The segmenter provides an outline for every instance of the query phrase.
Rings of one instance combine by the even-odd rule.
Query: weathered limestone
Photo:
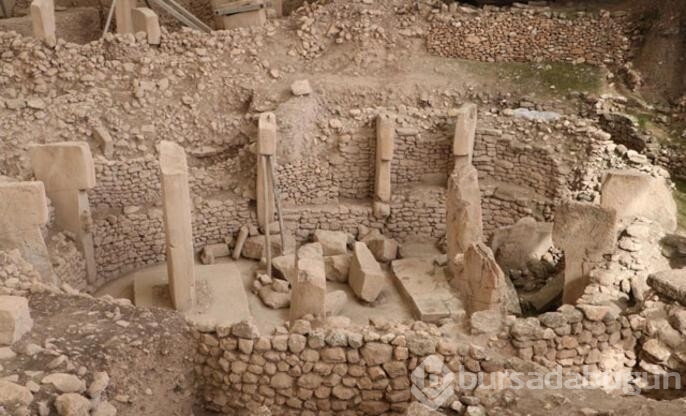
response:
[[[323,319],[326,315],[326,282],[325,267],[322,246],[318,243],[311,243],[303,246],[297,250],[296,265],[292,286],[290,312],[290,318],[291,322],[301,318],[306,315],[310,314],[319,319]]]
[[[33,321],[30,316],[30,312],[27,298],[16,296],[0,296],[0,345],[11,345],[18,341],[22,336],[30,331],[33,325]]]
[[[388,115],[384,114],[377,115],[376,126],[376,155],[375,178],[375,186],[374,215],[378,218],[382,218],[387,217],[390,213],[391,185],[391,164],[393,157],[395,133],[395,120]]]
[[[154,45],[159,45],[161,41],[161,33],[159,19],[156,13],[151,9],[143,7],[131,9],[133,30],[135,33],[142,32],[146,33],[148,43]]]
[[[490,246],[500,267],[506,270],[526,270],[528,261],[538,260],[553,246],[552,235],[553,223],[540,223],[531,217],[526,217],[519,220],[516,224],[496,230],[493,235]]]
[[[665,178],[651,176],[645,173],[629,170],[612,170],[606,173],[601,190],[601,206],[607,208],[616,210],[618,219],[630,221],[637,217],[644,217],[659,223],[666,232],[674,232],[677,227],[677,209],[675,200]]]
[[[56,46],[56,28],[55,21],[54,0],[32,0],[30,8],[30,12],[32,21],[33,33],[36,38],[44,41],[50,46]]]
[[[266,156],[271,157],[273,162],[276,155],[277,143],[277,128],[275,114],[269,112],[261,114],[258,123],[257,156],[257,212],[258,224],[263,230],[267,223],[272,223],[275,211],[274,204],[273,185],[269,185],[269,189],[264,189],[265,177],[268,173],[265,169],[266,164],[262,159]]]
[[[324,256],[343,255],[347,253],[348,234],[341,231],[319,230],[315,230],[314,235],[314,240],[322,245]]]
[[[324,257],[326,272],[326,276],[327,280],[342,283],[344,283],[348,281],[349,268],[351,259],[351,256],[347,254],[340,254],[342,255],[326,256]]]
[[[365,239],[365,242],[377,261],[384,263],[386,263],[396,259],[398,255],[398,250],[399,246],[396,240],[381,235],[379,238]]]
[[[454,280],[458,290],[462,295],[468,313],[487,310],[496,310],[508,314],[521,314],[521,309],[516,291],[510,280],[505,275],[496,262],[492,252],[489,247],[479,241],[470,245],[464,255],[463,270]]]
[[[60,142],[50,144],[31,146],[30,153],[32,167],[36,178],[44,183],[47,195],[55,207],[55,221],[58,226],[74,235],[77,244],[84,254],[88,281],[94,283],[97,277],[92,228],[91,211],[87,191],[96,186],[95,169],[89,146],[84,142]]]
[[[453,141],[453,155],[457,157],[466,157],[468,163],[472,164],[472,159],[475,139],[475,135],[477,120],[477,106],[471,103],[467,103],[460,107],[458,111]]]
[[[176,309],[182,311],[187,311],[192,308],[195,302],[195,281],[192,227],[191,202],[188,181],[188,169],[185,152],[182,147],[175,143],[163,140],[160,144],[160,162],[163,206],[166,241],[167,266],[170,292],[173,304]]]
[[[450,269],[455,276],[455,256],[465,252],[471,244],[481,241],[483,233],[481,199],[481,194],[478,181],[478,173],[475,167],[464,160],[456,160],[456,165],[449,179],[446,195],[446,215],[448,263]]]
[[[128,33],[134,33],[133,19],[132,14],[134,8],[136,8],[137,0],[115,0],[115,11],[116,31],[121,34]]]
[[[661,295],[669,299],[673,299],[686,306],[686,269],[675,269],[673,270],[667,270],[651,274],[648,278],[647,283],[654,290]]]
[[[0,249],[18,249],[25,260],[33,265],[36,270],[46,282],[55,283],[55,276],[41,229],[48,221],[49,216],[44,184],[37,182],[12,182],[0,183]]]
[[[595,264],[601,260],[603,255],[613,251],[617,239],[616,232],[617,214],[615,210],[595,205],[573,202],[567,202],[556,209],[553,231],[553,241],[555,246],[563,250],[565,254],[565,279],[563,294],[563,304],[574,304],[582,294],[589,282],[588,274]]]
[[[361,299],[367,302],[372,302],[376,300],[384,287],[385,279],[382,269],[365,243],[360,242],[356,242],[353,249],[353,257],[351,260],[349,271],[349,284],[354,293]]]

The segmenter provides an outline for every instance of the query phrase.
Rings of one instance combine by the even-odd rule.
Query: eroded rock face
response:
[[[641,172],[630,170],[611,170],[606,174],[601,191],[601,206],[615,210],[620,221],[630,221],[637,217],[643,217],[659,223],[666,232],[674,232],[677,227],[677,207],[670,188],[665,178],[652,176]]]
[[[458,290],[462,294],[465,305],[469,313],[488,310],[498,310],[504,313],[521,314],[521,309],[515,288],[497,264],[491,250],[484,243],[476,243],[469,246],[463,260],[463,268],[455,277],[454,281]]]

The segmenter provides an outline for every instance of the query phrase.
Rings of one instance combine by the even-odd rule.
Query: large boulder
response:
[[[652,176],[641,172],[630,170],[612,170],[606,173],[601,190],[601,206],[616,211],[618,219],[624,222],[629,222],[636,217],[643,217],[659,223],[666,232],[674,232],[677,227],[677,207],[670,187],[665,178]]]
[[[385,281],[385,277],[383,271],[366,244],[359,242],[355,242],[353,250],[353,257],[350,265],[349,276],[349,284],[354,293],[361,299],[367,302],[371,302],[375,301],[383,289]]]
[[[540,260],[543,255],[553,246],[552,235],[553,227],[553,223],[540,223],[531,217],[526,217],[521,219],[515,224],[511,226],[500,228],[494,232],[490,245],[497,262],[503,270],[526,270],[527,264],[530,260]]]
[[[91,403],[87,398],[75,393],[66,393],[66,394],[59,395],[55,401],[55,408],[57,409],[57,413],[61,416],[89,416],[91,408]]]
[[[25,334],[31,330],[33,322],[30,316],[30,312],[27,298],[16,296],[0,296],[0,345],[12,345],[17,341]]]
[[[33,400],[33,396],[30,390],[27,388],[8,381],[0,380],[0,408],[6,407],[9,408],[12,406],[20,405],[24,405],[28,406]]]
[[[260,260],[266,256],[265,245],[265,235],[255,235],[257,236],[248,237],[243,246],[242,255],[246,258],[257,260]],[[281,239],[280,235],[276,234],[274,235],[270,235],[270,240],[272,255],[274,256],[282,254],[281,245]],[[286,253],[290,251],[292,247],[295,247],[295,240],[293,236],[285,236]]]
[[[397,258],[399,245],[396,240],[382,236],[378,238],[366,239],[366,243],[376,260],[383,263],[387,263]]]

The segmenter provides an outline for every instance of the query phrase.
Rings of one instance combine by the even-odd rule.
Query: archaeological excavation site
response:
[[[673,416],[686,415],[686,0],[461,1],[443,0],[0,0],[0,416],[406,415],[411,416]]]

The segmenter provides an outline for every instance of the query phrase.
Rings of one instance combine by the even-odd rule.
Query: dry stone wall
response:
[[[436,328],[419,322],[410,327],[367,327],[363,328],[327,327],[313,329],[308,321],[296,321],[289,333],[284,327],[272,335],[260,336],[256,329],[245,323],[239,323],[229,327],[220,327],[209,333],[194,333],[198,343],[196,371],[202,397],[208,408],[228,414],[234,414],[243,409],[255,411],[262,406],[268,407],[273,415],[359,415],[404,414],[412,399],[410,374],[426,356],[433,355],[452,371],[491,372],[504,370],[506,361],[493,358],[481,347],[455,343],[441,338]]]
[[[453,159],[451,151],[452,142],[450,135],[435,135],[429,134],[425,137],[414,129],[398,129],[395,140],[394,157],[391,168],[392,182],[394,186],[427,182],[446,181],[449,173],[452,169]]]
[[[330,163],[322,158],[314,157],[307,157],[297,161],[278,166],[276,174],[279,184],[280,197],[285,204],[294,205],[324,204],[338,199],[339,193],[338,178],[334,178],[333,169]]]
[[[159,165],[153,156],[143,158],[115,161],[98,158],[95,163],[97,186],[89,192],[90,205],[96,208],[104,207],[111,208],[119,208],[158,203],[160,196]]]
[[[453,14],[437,15],[426,39],[429,51],[437,55],[489,62],[539,62],[544,61],[586,63],[597,65],[611,63],[620,64],[626,61],[630,44],[628,36],[630,29],[627,18],[621,14],[613,14],[606,12],[595,14],[580,12],[552,12],[549,8],[515,7],[508,9],[493,9],[473,10],[469,13],[465,13],[464,9],[455,11]]]

